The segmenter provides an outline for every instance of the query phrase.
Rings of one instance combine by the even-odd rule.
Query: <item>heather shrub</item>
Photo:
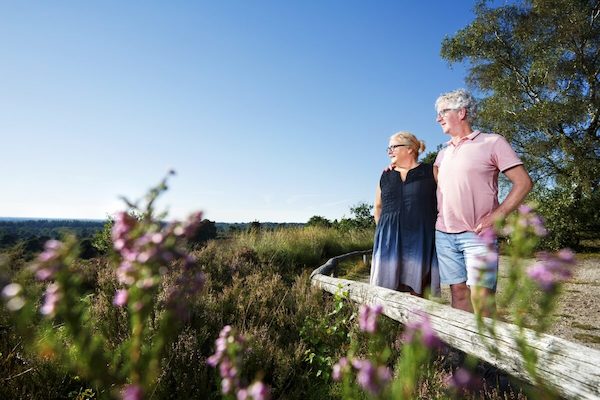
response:
[[[364,250],[372,248],[373,242],[373,229],[355,229],[342,231],[337,229],[318,226],[306,226],[308,227],[276,229],[272,231],[246,232],[237,233],[234,240],[241,245],[254,250],[262,263],[272,264],[285,269],[281,274],[296,273],[303,268],[309,268],[313,269],[322,261],[334,256],[356,250]]]

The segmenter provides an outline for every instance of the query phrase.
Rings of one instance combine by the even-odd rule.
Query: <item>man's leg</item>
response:
[[[471,292],[471,299],[473,307],[475,313],[481,313],[482,316],[486,317],[490,317],[494,315],[496,311],[495,292],[494,290],[481,286],[474,286]]]
[[[469,312],[473,313],[473,308],[471,302],[471,292],[465,281],[462,283],[454,284],[450,285],[451,292],[452,302],[451,304],[453,308],[460,309]]]
[[[458,239],[460,234],[445,233],[440,231],[436,231],[436,249],[439,267],[440,279],[441,283],[450,285],[452,301],[452,307],[467,311],[472,312],[471,298],[469,288],[466,284],[467,278],[467,271],[464,256],[462,251],[458,246],[460,242]]]
[[[466,232],[460,236],[460,247],[464,255],[468,278],[466,283],[470,288],[470,299],[475,313],[480,314],[485,317],[489,317],[494,315],[496,309],[495,302],[495,296],[497,280],[498,264],[498,257],[497,246],[491,246],[485,243],[474,232]]]

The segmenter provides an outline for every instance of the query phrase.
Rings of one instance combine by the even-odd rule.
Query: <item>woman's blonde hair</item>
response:
[[[422,140],[418,140],[412,133],[405,131],[401,131],[394,134],[389,139],[401,142],[401,144],[406,144],[410,146],[414,151],[417,156],[425,151],[426,146]]]

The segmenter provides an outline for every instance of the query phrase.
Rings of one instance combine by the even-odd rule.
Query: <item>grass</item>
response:
[[[600,343],[600,336],[593,335],[585,333],[576,333],[573,337],[585,343],[593,343],[595,344]]]
[[[574,322],[570,325],[574,328],[576,328],[584,330],[600,330],[600,328],[598,328],[592,325],[587,324],[583,324],[576,322]]]

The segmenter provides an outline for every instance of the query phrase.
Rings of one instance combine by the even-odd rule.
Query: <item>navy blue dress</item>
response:
[[[404,183],[399,172],[394,170],[383,172],[380,182],[382,210],[375,232],[370,284],[397,290],[404,284],[417,293],[422,294],[428,287],[433,295],[439,295],[439,273],[435,248],[435,224],[437,216],[436,184],[433,173],[433,166],[429,164],[422,164],[408,171]]]

